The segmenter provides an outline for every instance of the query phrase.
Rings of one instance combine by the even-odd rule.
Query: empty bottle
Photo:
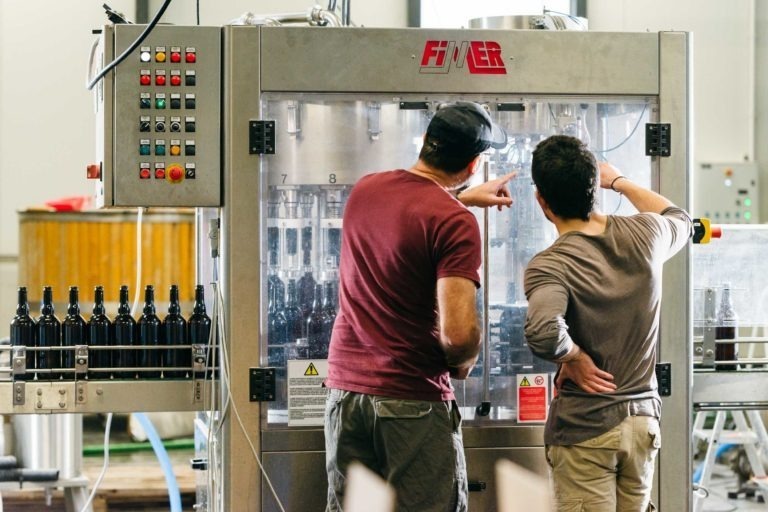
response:
[[[312,274],[312,267],[305,267],[303,276],[299,279],[297,292],[298,294],[298,304],[302,312],[302,316],[305,322],[311,313],[314,301],[315,295],[316,282]]]
[[[268,362],[270,366],[285,366],[285,357],[284,346],[287,336],[287,322],[284,313],[284,306],[277,289],[273,289],[268,303],[267,326]]]
[[[323,335],[327,345],[330,343],[331,335],[337,312],[336,307],[336,292],[335,283],[332,281],[326,281],[324,286],[325,290],[323,300]]]
[[[131,315],[131,307],[129,303],[129,290],[128,286],[124,285],[120,289],[120,294],[118,311],[118,315],[115,317],[113,326],[114,332],[114,345],[123,346],[137,346],[138,331],[135,320]],[[136,349],[115,349],[112,353],[112,368],[127,368],[136,367],[137,362]],[[115,376],[121,378],[135,379],[138,374],[134,371],[123,371],[121,372],[116,372]]]
[[[287,303],[284,309],[284,314],[286,322],[286,343],[295,343],[297,339],[303,336],[304,325],[302,312],[298,303],[296,281],[292,279],[288,283],[288,292]]]
[[[18,287],[18,301],[15,315],[10,325],[10,344],[13,346],[21,346],[32,348],[36,347],[36,324],[29,314],[29,307],[26,287]],[[36,351],[28,350],[25,357],[26,373],[15,376],[15,380],[32,380],[35,375],[34,371],[36,367]]]
[[[113,344],[112,327],[112,323],[105,314],[104,297],[104,291],[102,286],[96,286],[94,292],[94,304],[91,317],[88,322],[88,341],[90,346],[100,346],[105,347]],[[106,369],[111,368],[112,358],[112,350],[102,349],[89,350],[89,369]],[[108,379],[113,375],[108,372],[95,372],[89,371],[88,376],[89,379]]]
[[[324,328],[324,319],[322,303],[323,295],[323,286],[319,284],[315,287],[313,307],[311,312],[306,322],[307,341],[309,347],[310,357],[314,359],[323,359],[327,357],[327,350],[328,344],[325,337]]]
[[[716,340],[735,340],[738,323],[738,319],[732,301],[730,283],[724,283],[721,296],[721,300],[718,308],[717,315]],[[715,359],[718,361],[738,361],[738,348],[736,343],[731,342],[729,343],[717,343]],[[716,370],[725,371],[733,371],[738,369],[738,364],[716,364]]]
[[[204,345],[207,347],[206,356],[206,370],[205,374],[206,378],[211,378],[218,363],[217,351],[216,347],[210,345],[211,320],[206,313],[206,309],[204,295],[204,285],[197,285],[195,291],[195,301],[192,315],[188,321],[189,345]],[[195,372],[195,376],[199,378],[204,374]]]
[[[187,322],[181,315],[181,310],[179,302],[179,290],[177,285],[171,285],[170,290],[170,299],[168,313],[165,317],[162,324],[162,337],[164,344],[170,347],[163,351],[162,366],[169,368],[191,368],[191,350],[172,348],[175,346],[187,344]],[[163,372],[166,378],[183,378],[188,377],[191,369],[186,370],[167,370]]]
[[[61,345],[61,324],[59,320],[55,315],[52,294],[52,288],[46,285],[43,292],[43,299],[41,307],[41,315],[38,319],[37,324],[37,334],[38,346],[41,348],[59,348]],[[61,368],[61,350],[52,350],[50,351],[40,351],[37,355],[37,369],[52,369]],[[56,372],[50,373],[38,373],[38,379],[56,380],[60,378],[60,373]]]
[[[145,301],[142,314],[137,323],[137,327],[139,339],[139,345],[146,347],[155,347],[161,344],[161,322],[156,315],[156,311],[154,303],[154,289],[152,285],[147,285],[145,291]],[[138,359],[137,363],[140,368],[158,368],[161,366],[160,349],[145,349],[139,351]],[[160,377],[160,371],[142,371],[139,376],[145,378],[156,378]]]
[[[70,286],[69,291],[69,301],[67,309],[67,314],[62,323],[62,346],[64,349],[61,354],[62,367],[73,371],[67,372],[62,372],[62,378],[69,380],[77,378],[74,372],[75,366],[75,351],[73,347],[76,345],[88,345],[86,322],[80,313],[79,300],[79,292],[77,286]]]

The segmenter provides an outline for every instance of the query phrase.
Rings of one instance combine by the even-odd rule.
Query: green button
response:
[[[161,98],[155,100],[155,107],[158,109],[165,109],[166,107],[166,100]]]
[[[166,150],[164,145],[156,145],[155,150],[155,154],[158,155],[164,155],[166,154]]]
[[[749,198],[745,198],[743,202],[744,204],[744,206],[750,207],[752,203],[751,199]]]
[[[750,211],[745,211],[743,215],[745,220],[750,220],[752,216]]]
[[[150,153],[150,146],[148,145],[143,144],[141,145],[140,146],[140,155],[149,155]]]

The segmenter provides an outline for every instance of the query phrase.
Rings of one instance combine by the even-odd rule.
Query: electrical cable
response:
[[[128,57],[146,38],[158,23],[160,19],[170,4],[172,0],[164,0],[163,4],[158,10],[154,17],[135,41],[119,56],[103,68],[87,85],[87,89],[90,90],[108,73]]]
[[[102,469],[94,485],[90,494],[81,511],[82,512],[87,512],[90,508],[91,503],[107,471],[109,463],[109,440],[111,428],[111,425],[113,414],[108,412],[105,428],[104,441],[104,461]]]
[[[196,23],[199,27],[200,23],[200,0],[196,0]]]
[[[139,289],[141,282],[141,274],[142,268],[141,264],[142,248],[142,239],[141,235],[143,216],[143,208],[139,207],[137,210],[136,231],[137,235],[136,246],[136,285],[135,298],[131,310],[131,315],[133,315],[138,305],[139,293]],[[95,483],[88,499],[81,512],[87,511],[106,473],[109,463],[109,439],[113,414],[111,412],[107,414],[107,419],[105,427],[104,450],[104,463],[100,474]]]

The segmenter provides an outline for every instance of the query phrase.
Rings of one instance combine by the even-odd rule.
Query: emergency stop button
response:
[[[166,179],[172,183],[176,183],[181,182],[184,178],[184,168],[179,164],[172,164],[166,168]]]

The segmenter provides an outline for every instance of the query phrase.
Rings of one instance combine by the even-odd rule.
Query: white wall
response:
[[[735,162],[754,159],[755,0],[725,2],[718,0],[589,0],[587,6],[590,31],[652,31],[673,30],[693,32],[694,150],[694,161]]]

